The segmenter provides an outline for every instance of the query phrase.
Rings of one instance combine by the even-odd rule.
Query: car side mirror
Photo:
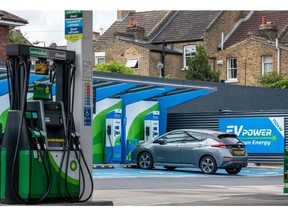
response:
[[[166,140],[164,139],[158,139],[157,142],[158,144],[162,145],[166,144]]]

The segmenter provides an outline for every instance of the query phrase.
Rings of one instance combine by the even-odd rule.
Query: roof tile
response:
[[[152,11],[142,12],[130,13],[124,20],[120,21],[115,21],[111,26],[104,34],[100,36],[98,42],[105,41],[113,38],[115,33],[119,32],[120,33],[126,33],[127,26],[128,28],[129,26],[129,22],[130,18],[132,18],[137,22],[137,26],[143,27],[145,30],[145,36],[148,37],[152,34],[153,30],[157,30],[154,28],[161,23],[158,22],[162,20],[169,14],[169,11],[162,10],[160,11]]]
[[[0,16],[1,20],[8,21],[16,22],[24,24],[28,24],[28,21],[24,19],[13,14],[6,11],[0,10]]]
[[[158,43],[164,40],[167,42],[184,41],[201,40],[204,33],[212,21],[219,15],[220,11],[194,11],[188,10],[190,11],[178,11],[174,18],[170,22],[165,29],[161,32],[159,34],[153,41],[153,43]]]
[[[246,39],[247,37],[248,32],[255,31],[259,29],[259,27],[262,23],[262,16],[266,16],[267,21],[270,21],[278,27],[278,36],[280,36],[287,29],[288,23],[288,11],[254,11],[250,18],[247,20],[242,22],[238,27],[227,40],[224,45],[226,48]],[[283,40],[288,40],[288,38],[287,34],[283,34]]]

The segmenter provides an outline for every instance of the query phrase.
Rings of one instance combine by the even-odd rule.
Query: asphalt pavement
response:
[[[64,203],[64,202],[45,204],[40,205],[53,206],[149,206],[211,206],[288,206],[288,194],[283,194],[283,165],[275,165],[257,166],[251,164],[236,175],[229,175],[223,170],[218,170],[216,174],[212,175],[202,174],[199,169],[178,169],[171,171],[158,167],[152,170],[144,170],[133,168],[125,168],[118,166],[113,169],[93,169],[94,189],[91,201],[83,203]]]
[[[152,170],[144,170],[132,168],[126,168],[118,167],[114,169],[97,169],[93,170],[94,186],[93,200],[96,204],[99,201],[112,201],[114,206],[288,206],[288,194],[283,194],[283,166],[276,165],[274,166],[268,165],[259,167],[252,164],[245,168],[237,175],[229,175],[223,170],[218,170],[216,174],[212,175],[203,174],[197,169],[177,169],[173,171],[169,171],[160,167]]]
[[[181,177],[212,177],[211,175],[203,174],[200,169],[192,168],[178,168],[172,171],[166,169],[162,167],[157,167],[151,170],[146,170],[135,168],[124,168],[119,166],[114,168],[94,169],[93,172],[93,178],[134,178],[140,178],[155,177],[153,178],[162,177],[167,177],[165,178],[174,177],[172,178]],[[212,175],[213,176],[231,177],[240,176],[272,176],[283,175],[283,168],[280,166],[265,166],[259,167],[251,165],[251,166],[242,169],[240,173],[236,175],[231,175],[227,173],[224,169],[218,169],[216,173]]]

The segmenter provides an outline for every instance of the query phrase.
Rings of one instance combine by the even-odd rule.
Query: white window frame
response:
[[[268,73],[273,72],[273,56],[271,55],[263,55],[262,58],[262,75],[264,75]],[[270,71],[265,71],[265,65],[271,65],[271,71],[269,70]],[[267,57],[269,57],[272,59],[267,60]]]
[[[103,56],[101,57],[96,57],[95,64],[101,64],[105,63],[105,57]],[[103,62],[99,63],[99,59],[100,60],[103,59]]]
[[[95,52],[94,56],[95,54],[95,65],[99,64],[99,62],[98,64],[99,59],[104,59],[104,61],[100,64],[104,63],[105,63],[105,52]]]
[[[137,57],[133,58],[128,58],[126,62],[125,66],[128,67],[135,69],[139,69],[140,68],[139,65],[139,58]]]
[[[227,58],[227,81],[230,82],[238,82],[238,62],[237,58]],[[233,74],[234,76],[234,72],[236,71],[236,77],[232,77]],[[234,62],[236,59],[236,65],[235,62],[231,63],[232,59]]]
[[[187,67],[187,58],[193,58],[195,56],[196,52],[196,45],[187,45],[189,46],[184,46],[183,55],[183,69],[187,69],[188,65]],[[195,52],[191,52],[191,55],[190,53],[188,57],[187,55],[187,51],[189,48],[193,48],[191,49]]]

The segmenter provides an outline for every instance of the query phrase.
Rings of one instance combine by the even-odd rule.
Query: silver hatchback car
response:
[[[178,167],[195,167],[200,168],[203,173],[208,174],[212,174],[216,172],[218,168],[225,169],[228,174],[236,174],[240,172],[242,168],[248,166],[248,157],[245,149],[245,145],[238,139],[236,135],[218,131],[206,130],[180,129],[182,130],[177,130],[171,131],[151,141],[144,142],[138,144],[131,154],[132,163],[137,164],[138,167],[144,169],[151,169],[155,166],[163,166],[169,170],[172,170]]]

